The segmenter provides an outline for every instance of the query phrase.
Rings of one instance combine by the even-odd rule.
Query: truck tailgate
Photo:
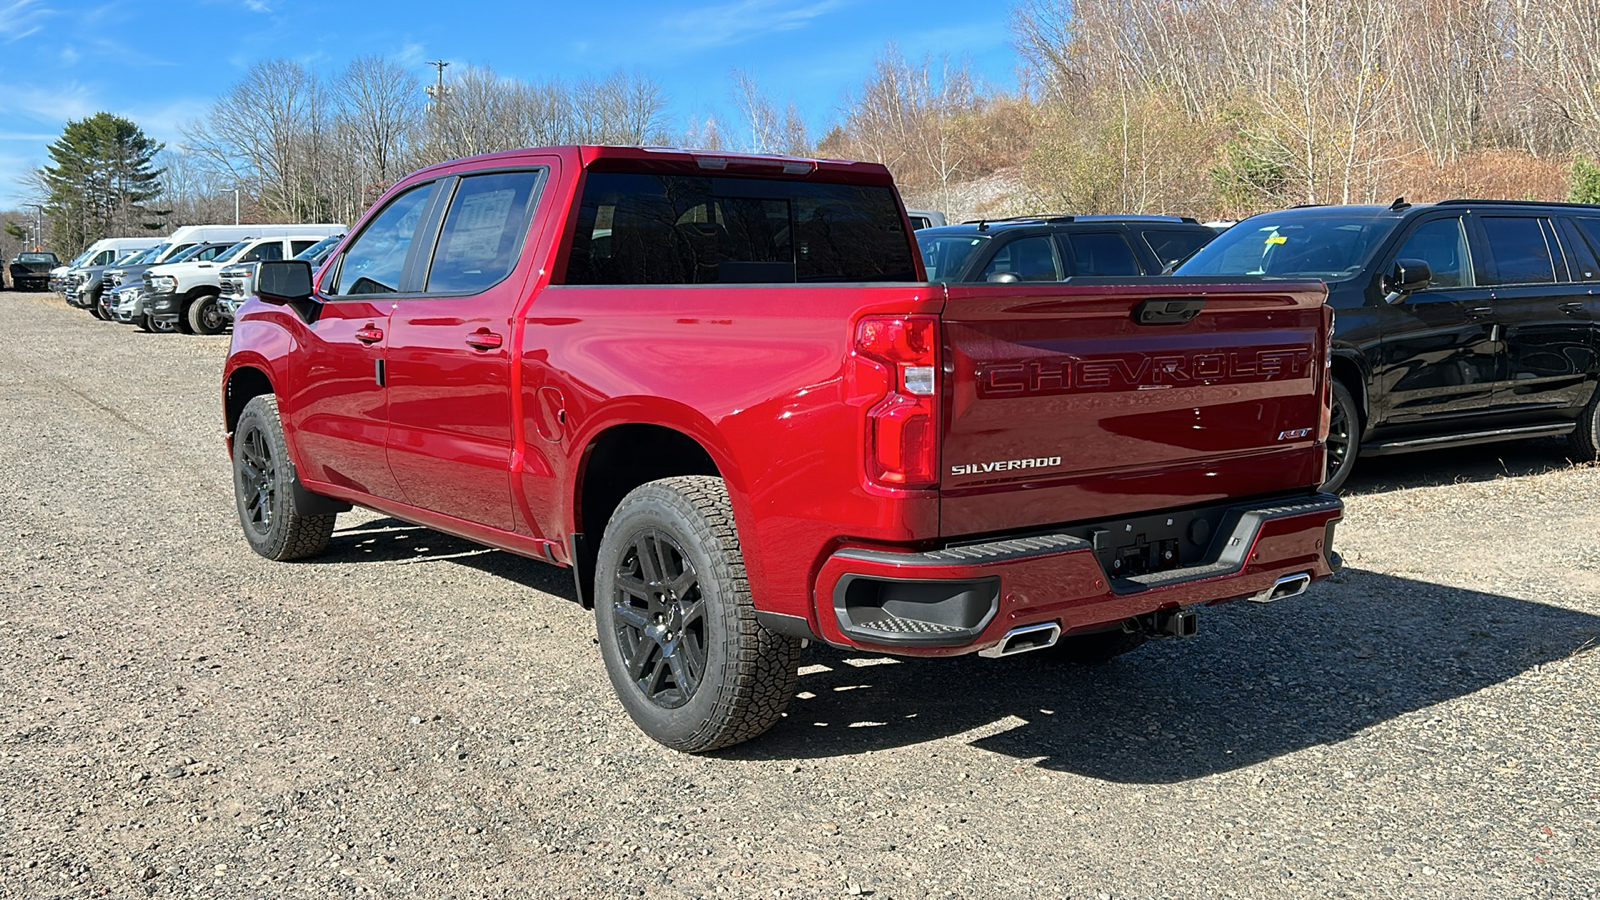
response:
[[[1203,284],[1155,281],[1143,284],[950,285],[943,317],[947,399],[941,458],[941,534],[949,537],[1103,519],[1307,488],[1322,481],[1328,311],[1322,306],[1327,292],[1320,283]]]

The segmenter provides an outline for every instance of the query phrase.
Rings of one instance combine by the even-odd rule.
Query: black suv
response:
[[[915,233],[930,281],[947,282],[982,282],[1059,281],[1072,276],[1127,276],[1158,275],[1216,237],[1217,231],[1192,219],[1172,216],[1073,216],[1061,215],[982,220],[951,226],[922,229]]]
[[[1370,456],[1519,438],[1568,434],[1574,456],[1595,461],[1600,434],[1597,416],[1600,332],[1600,206],[1506,201],[1458,200],[1414,206],[1401,200],[1390,206],[1303,207],[1251,217],[1237,224],[1176,269],[1179,276],[1257,276],[1295,280],[1323,279],[1336,314],[1326,489],[1337,490],[1348,477],[1358,454]]]

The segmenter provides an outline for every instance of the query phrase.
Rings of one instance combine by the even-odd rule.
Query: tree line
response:
[[[944,209],[955,218],[1041,212],[1175,213],[1229,218],[1298,203],[1350,203],[1460,196],[1600,200],[1600,169],[1588,155],[1600,142],[1600,20],[1600,0],[1022,0],[1010,13],[1019,77],[1014,90],[987,84],[962,59],[906,57],[891,44],[820,129],[810,129],[789,97],[764,89],[751,72],[729,72],[728,113],[674,121],[664,87],[646,74],[625,72],[579,81],[524,81],[468,64],[431,80],[389,58],[361,57],[330,77],[289,59],[259,62],[165,151],[124,120],[106,114],[70,124],[36,178],[61,247],[80,246],[94,231],[229,220],[236,197],[248,221],[354,221],[396,178],[425,164],[497,150],[563,143],[658,144],[874,160],[893,170],[910,205]]]

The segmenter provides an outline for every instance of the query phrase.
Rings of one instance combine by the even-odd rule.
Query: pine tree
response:
[[[109,236],[126,236],[162,229],[165,212],[151,209],[147,204],[162,195],[161,169],[152,167],[152,158],[165,146],[147,137],[135,123],[105,111],[79,121],[69,121],[61,137],[47,148],[54,164],[43,167],[39,173],[50,192],[47,204],[54,227],[54,243],[70,257],[95,240]]]

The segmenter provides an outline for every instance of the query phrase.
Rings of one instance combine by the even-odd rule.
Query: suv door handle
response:
[[[357,340],[369,345],[376,343],[382,340],[384,335],[382,330],[370,324],[355,332],[354,336]]]
[[[503,340],[501,335],[484,330],[480,330],[469,335],[466,339],[467,344],[479,350],[490,350],[502,346]]]
[[[1466,313],[1470,318],[1485,318],[1493,313],[1492,307],[1475,307],[1467,310]]]
[[[1562,311],[1568,313],[1579,313],[1584,311],[1585,305],[1581,302],[1566,302],[1561,304],[1557,307]]]

